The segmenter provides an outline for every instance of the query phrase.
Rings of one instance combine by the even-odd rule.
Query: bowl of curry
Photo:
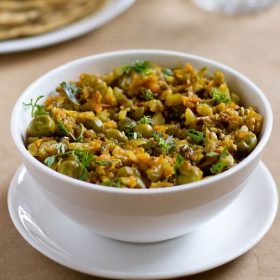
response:
[[[182,53],[156,50],[129,50],[96,55],[71,62],[52,71],[33,83],[19,98],[12,115],[12,134],[27,169],[43,192],[53,204],[68,216],[103,235],[124,241],[141,242],[154,242],[178,236],[195,229],[228,206],[243,188],[259,161],[260,155],[270,135],[272,124],[272,113],[266,97],[250,80],[231,68],[204,58]]]

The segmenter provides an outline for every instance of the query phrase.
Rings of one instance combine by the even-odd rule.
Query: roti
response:
[[[5,1],[0,1],[0,40],[4,40],[37,35],[54,30],[61,27],[65,26],[99,10],[106,0],[26,0],[7,0]]]

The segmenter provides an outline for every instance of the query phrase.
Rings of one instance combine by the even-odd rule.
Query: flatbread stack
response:
[[[54,30],[69,24],[97,11],[103,6],[105,0],[0,0],[0,40],[4,40],[37,35]]]

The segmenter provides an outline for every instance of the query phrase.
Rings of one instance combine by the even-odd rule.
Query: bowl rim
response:
[[[100,53],[88,56],[68,62],[49,71],[37,79],[26,88],[17,100],[12,111],[10,123],[10,128],[13,140],[22,157],[42,172],[57,180],[62,181],[70,186],[105,192],[129,194],[147,195],[174,192],[190,189],[201,188],[227,178],[236,173],[247,166],[259,156],[269,139],[272,130],[273,122],[273,117],[272,110],[267,98],[260,88],[248,78],[236,70],[219,62],[197,55],[176,51],[153,49],[129,49],[127,50],[120,50]],[[115,188],[82,181],[62,174],[46,166],[31,155],[25,147],[24,142],[16,124],[18,120],[20,108],[24,100],[32,90],[49,76],[67,69],[70,65],[72,67],[78,64],[82,64],[90,60],[100,59],[121,56],[138,55],[149,55],[172,56],[175,58],[190,59],[205,63],[227,72],[236,77],[244,83],[250,86],[261,101],[264,109],[264,123],[262,129],[262,136],[256,147],[248,156],[235,166],[219,174],[203,179],[203,180],[181,185],[177,185],[168,187],[145,189]]]

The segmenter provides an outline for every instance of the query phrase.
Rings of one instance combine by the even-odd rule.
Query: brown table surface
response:
[[[138,0],[133,7],[124,14],[100,29],[80,38],[58,45],[34,51],[0,56],[0,90],[1,94],[0,125],[0,274],[0,280],[67,279],[98,279],[93,277],[73,271],[55,263],[39,253],[24,241],[13,225],[9,216],[7,208],[7,192],[11,178],[21,163],[21,159],[12,142],[9,127],[9,119],[13,105],[20,94],[30,83],[43,74],[56,66],[77,58],[97,53],[111,50],[141,48],[156,48],[183,51],[208,57],[224,63],[242,72],[258,84],[266,94],[272,105],[274,112],[274,129],[270,142],[263,155],[263,160],[270,170],[278,184],[280,182],[279,161],[280,147],[277,143],[280,137],[279,126],[280,111],[278,107],[280,103],[280,31],[279,24],[280,4],[260,14],[247,16],[228,16],[206,13],[198,9],[189,1],[183,0],[169,1],[158,0],[142,1]],[[272,227],[268,233],[253,249],[237,259],[223,266],[204,273],[189,277],[183,279],[231,279],[235,280],[280,279],[280,219],[278,215]]]

